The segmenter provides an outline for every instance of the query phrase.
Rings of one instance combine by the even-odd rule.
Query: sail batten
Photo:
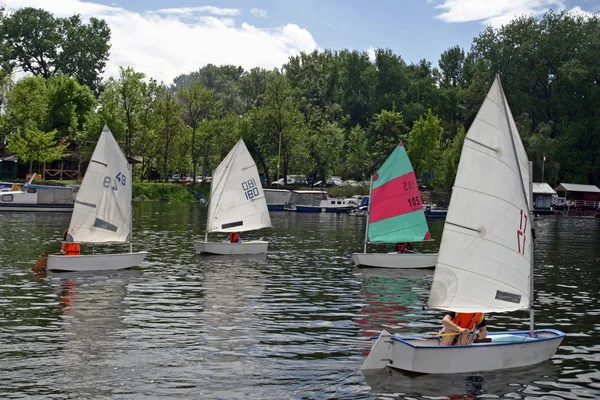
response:
[[[105,126],[98,141],[74,203],[74,209],[69,228],[67,240],[79,243],[123,243],[130,240],[131,226],[131,211],[132,181],[131,166],[124,155],[109,129]]]
[[[496,78],[465,138],[441,243],[429,300],[429,307],[459,312],[498,312],[528,309],[530,300],[531,224],[529,213],[529,197],[525,191],[525,178],[529,179],[527,157],[498,78]]]
[[[213,174],[207,221],[207,232],[241,232],[255,230],[271,226],[270,218],[264,193],[256,165],[242,139],[240,139],[215,170]]]

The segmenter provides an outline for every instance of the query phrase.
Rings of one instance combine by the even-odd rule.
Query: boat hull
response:
[[[295,205],[295,212],[314,213],[322,213],[320,212],[329,213],[346,213],[350,212],[353,208],[349,206],[347,207],[329,207],[313,206],[309,206]]]
[[[352,257],[356,266],[365,267],[394,268],[400,269],[419,268],[432,268],[436,265],[438,254],[436,253],[353,253]]]
[[[101,254],[73,256],[53,255],[48,255],[47,269],[51,271],[64,271],[79,272],[92,271],[115,270],[130,268],[142,264],[148,252],[144,251],[143,252],[112,254]]]
[[[528,331],[514,331],[490,333],[487,337],[493,340],[489,343],[476,343],[466,346],[439,346],[438,338],[409,338],[395,337],[384,331],[376,341],[361,369],[366,370],[388,367],[409,372],[434,374],[461,373],[497,370],[522,367],[533,365],[546,361],[552,357],[565,336],[563,332],[551,329],[535,330],[536,338],[528,337]]]
[[[193,243],[197,254],[229,255],[240,255],[261,254],[267,252],[268,245],[268,241],[245,241],[241,243],[217,242],[210,242],[198,241]]]
[[[0,212],[60,212],[72,212],[74,208],[73,204],[68,205],[36,204],[12,204],[0,203]]]

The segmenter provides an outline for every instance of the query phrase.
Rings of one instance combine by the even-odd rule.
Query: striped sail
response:
[[[403,144],[400,143],[379,169],[372,179],[371,198],[368,226],[367,241],[371,243],[389,243],[423,241],[431,238],[423,209],[421,197],[419,192],[415,174]]]

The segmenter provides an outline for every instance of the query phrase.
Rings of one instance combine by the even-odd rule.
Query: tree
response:
[[[8,51],[0,53],[2,63],[7,63],[33,75],[48,78],[62,73],[68,75],[76,77],[79,82],[89,87],[97,94],[100,89],[101,77],[108,59],[110,44],[110,30],[106,22],[92,17],[88,25],[83,25],[80,16],[76,15],[69,18],[56,18],[50,13],[41,9],[29,8],[23,8],[3,18],[1,32],[5,40]]]
[[[364,130],[358,124],[349,131],[346,149],[346,175],[355,179],[360,180],[364,179],[365,175],[370,173],[369,168],[370,164],[367,146],[367,139]]]
[[[55,138],[57,131],[44,132],[40,130],[33,125],[26,127],[23,135],[19,134],[14,134],[9,138],[8,149],[13,153],[18,156],[21,161],[25,162],[29,162],[29,172],[32,173],[33,167],[33,162],[51,162],[63,158],[66,154],[67,144],[57,144]]]
[[[183,122],[180,118],[181,112],[181,106],[174,94],[165,87],[161,87],[158,92],[158,95],[156,111],[160,119],[160,134],[159,138],[163,145],[162,157],[163,159],[163,180],[167,182],[169,172],[168,165],[170,151],[173,151],[174,143],[178,135],[182,133]]]
[[[438,63],[440,68],[440,77],[439,82],[442,87],[455,86],[462,86],[464,82],[464,72],[465,52],[458,46],[454,46],[443,52]]]
[[[443,132],[440,119],[429,109],[425,117],[422,116],[413,126],[408,138],[407,152],[412,164],[417,177],[422,177],[423,173],[428,172],[432,172],[434,169],[441,136]]]
[[[465,128],[461,125],[452,141],[446,141],[443,146],[440,146],[439,158],[434,168],[434,183],[441,189],[447,191],[451,190],[455,180],[458,166],[466,133]]]
[[[374,116],[373,123],[369,132],[369,145],[371,156],[371,169],[377,169],[385,160],[398,143],[405,140],[407,128],[404,122],[402,113],[396,111],[394,104],[391,111],[383,110]]]
[[[195,185],[197,167],[201,153],[197,148],[197,130],[200,123],[210,117],[214,113],[216,105],[213,97],[212,90],[205,88],[200,82],[192,82],[189,87],[182,87],[177,92],[177,96],[182,106],[183,112],[183,118],[186,123],[191,129],[191,141],[190,152],[192,163],[192,176],[193,182]]]

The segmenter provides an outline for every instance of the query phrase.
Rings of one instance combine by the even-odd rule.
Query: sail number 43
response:
[[[109,176],[105,176],[103,183],[103,187],[109,188],[109,187],[116,191],[120,182],[124,187],[126,184],[126,178],[125,174],[119,172],[113,180]]]

